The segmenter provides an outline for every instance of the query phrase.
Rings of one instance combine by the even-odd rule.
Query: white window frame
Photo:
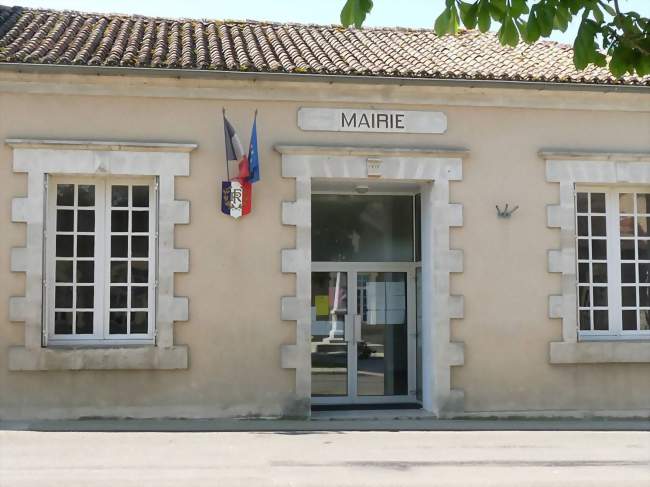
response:
[[[189,272],[189,250],[174,248],[175,225],[188,224],[190,219],[190,202],[175,199],[175,181],[178,176],[189,176],[190,164],[190,152],[197,148],[197,144],[154,142],[90,141],[19,139],[7,139],[6,143],[13,149],[13,172],[26,174],[27,192],[25,196],[15,196],[12,201],[12,222],[26,224],[26,246],[11,249],[11,271],[25,273],[25,295],[11,297],[9,301],[9,321],[24,323],[24,343],[9,347],[9,371],[64,370],[154,370],[187,369],[189,365],[188,346],[174,344],[174,322],[189,320],[189,298],[174,296],[174,273]],[[46,182],[49,175],[99,178],[118,177],[134,178],[139,177],[156,178],[158,182],[158,235],[157,244],[158,262],[155,342],[146,344],[107,343],[95,345],[89,343],[82,346],[45,345],[44,306],[45,262]]]
[[[153,344],[155,339],[155,316],[157,292],[156,284],[157,268],[157,231],[158,225],[157,210],[158,204],[157,179],[150,177],[83,177],[48,175],[47,187],[46,250],[46,278],[44,307],[45,321],[44,346],[69,345],[117,345],[121,344],[140,345]],[[56,335],[54,328],[54,302],[56,263],[55,246],[57,209],[56,200],[56,184],[87,184],[95,186],[95,248],[94,252],[95,272],[94,286],[95,291],[94,314],[94,333],[86,335]],[[111,216],[111,189],[113,185],[144,186],[149,187],[149,224],[148,228],[149,244],[147,261],[149,266],[148,279],[148,333],[139,335],[122,334],[118,335],[109,333],[110,305],[110,244],[112,233],[110,220]],[[131,212],[131,205],[119,209]],[[126,262],[131,262],[128,256]]]
[[[559,203],[547,205],[547,227],[560,230],[558,240],[560,247],[548,250],[548,272],[561,274],[561,285],[560,294],[549,296],[549,318],[561,320],[561,339],[549,343],[549,363],[558,365],[575,364],[597,364],[650,363],[650,339],[622,339],[611,336],[602,339],[590,340],[579,338],[578,327],[576,229],[575,186],[650,186],[650,153],[623,153],[549,150],[538,153],[546,165],[546,181],[559,184]]]
[[[621,279],[620,237],[619,208],[619,193],[650,193],[650,186],[616,185],[576,185],[575,190],[576,197],[579,192],[598,193],[604,193],[606,202],[607,275],[609,330],[581,330],[578,323],[578,339],[586,341],[591,340],[650,340],[650,330],[623,330],[622,324]],[[576,222],[576,266],[578,265],[577,251],[578,235]],[[639,306],[638,293],[637,294],[637,311]],[[593,301],[589,304],[593,309]],[[578,212],[576,206],[576,221]],[[578,281],[575,286],[580,287]]]

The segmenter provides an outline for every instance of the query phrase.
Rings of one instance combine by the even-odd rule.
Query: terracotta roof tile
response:
[[[580,83],[650,85],[650,77],[627,76],[616,79],[606,69],[593,66],[579,72],[573,67],[571,46],[543,40],[532,45],[521,44],[514,48],[501,46],[494,34],[464,31],[455,36],[438,37],[431,30],[392,28],[345,29],[338,26],[301,25],[248,21],[174,20],[112,14],[96,14],[0,6],[0,63],[19,63],[100,66],[129,66],[145,68],[171,68],[187,70],[215,70],[384,76],[441,79],[538,81],[564,83]]]

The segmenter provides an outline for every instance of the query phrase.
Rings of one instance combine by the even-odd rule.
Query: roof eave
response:
[[[28,73],[74,74],[101,76],[148,76],[174,78],[249,80],[263,80],[303,82],[345,83],[447,86],[478,88],[501,88],[546,90],[604,92],[627,92],[646,93],[650,92],[650,85],[626,84],[606,84],[592,83],[504,80],[448,78],[449,79],[388,76],[299,73],[219,70],[209,69],[205,70],[165,68],[109,66],[66,65],[0,62],[0,71],[8,71]]]

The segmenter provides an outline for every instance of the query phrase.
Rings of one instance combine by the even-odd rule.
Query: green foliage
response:
[[[340,19],[341,17],[341,23],[346,27],[354,24],[358,29],[362,25],[367,15],[371,10],[373,6],[372,0],[347,0],[341,12]]]
[[[519,42],[532,43],[541,38],[549,37],[556,30],[564,32],[575,16],[581,20],[573,46],[575,67],[581,70],[590,65],[607,66],[613,75],[619,77],[628,73],[642,76],[650,74],[650,20],[633,11],[621,12],[618,0],[445,0],[444,11],[435,19],[434,30],[439,35],[456,34],[461,24],[469,29],[477,28],[482,32],[488,31],[494,22],[500,25],[497,34],[501,44],[515,47]],[[360,27],[373,6],[372,0],[347,0],[341,14],[341,21],[344,26],[354,25]]]

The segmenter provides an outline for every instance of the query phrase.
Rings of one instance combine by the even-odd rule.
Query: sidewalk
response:
[[[642,428],[637,422],[505,422],[412,420],[396,422],[385,421],[363,424],[332,420],[304,422],[261,421],[219,422],[185,421],[91,421],[32,423],[31,428],[78,430],[73,432],[39,431],[0,431],[0,487],[222,487],[433,487],[648,487],[650,478],[650,434],[646,431],[574,431],[578,428]],[[486,427],[503,429],[562,428],[572,431],[472,431]],[[348,431],[362,427],[376,430],[394,428],[402,431]],[[78,431],[82,428],[115,430],[111,432]],[[425,431],[406,431],[405,428],[429,429]],[[157,432],[137,432],[146,428]],[[226,432],[235,427],[240,432]],[[256,430],[242,433],[243,428]]]
[[[29,421],[0,421],[0,430],[30,431],[122,432],[281,432],[304,431],[646,431],[650,431],[650,421],[643,419],[595,419],[587,420],[565,419],[543,419],[535,420],[513,419],[505,420],[483,419],[470,419],[440,420],[428,417],[417,418],[395,419],[388,414],[372,419],[361,419],[335,413],[315,413],[311,420],[241,419],[100,419]]]

